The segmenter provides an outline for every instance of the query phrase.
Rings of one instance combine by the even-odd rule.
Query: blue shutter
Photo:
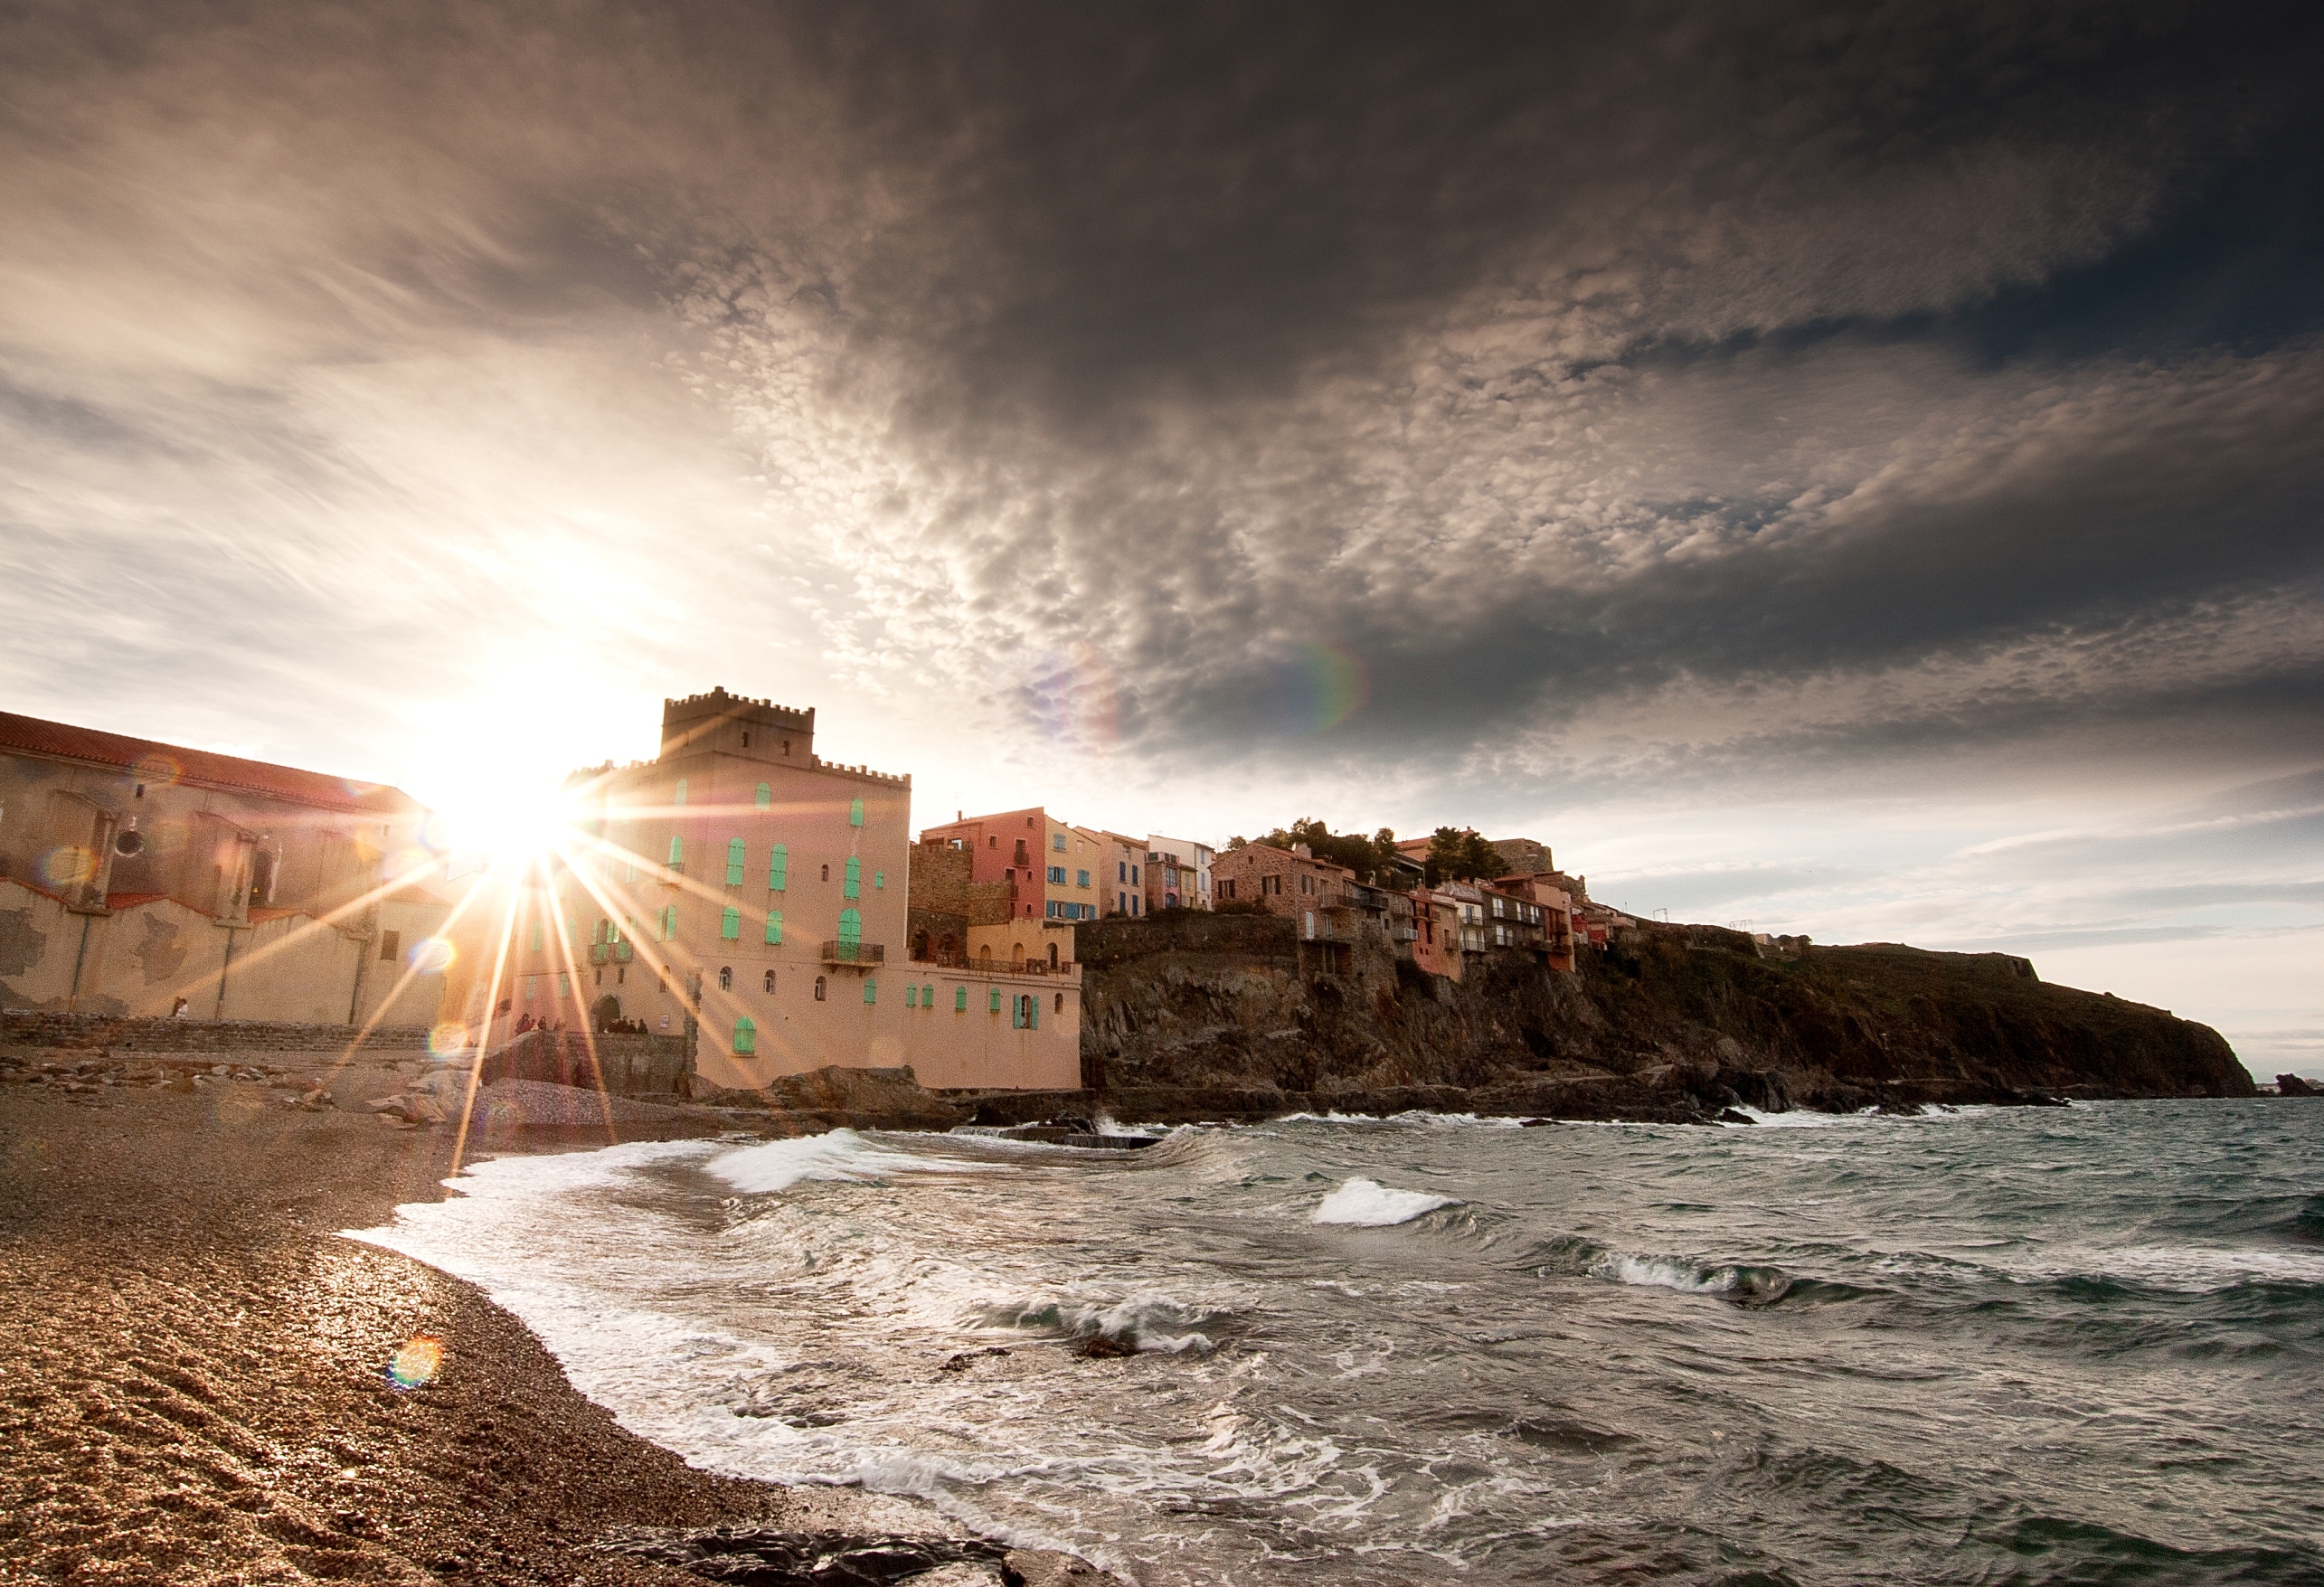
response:
[[[860,857],[851,855],[846,860],[843,895],[848,899],[860,899],[862,870]]]
[[[726,885],[740,885],[743,882],[746,859],[746,846],[743,838],[738,836],[731,838],[727,846]]]
[[[783,921],[780,910],[770,910],[766,918],[764,940],[768,945],[780,945],[782,941]]]
[[[787,887],[788,852],[786,844],[777,843],[771,847],[768,886],[770,891],[784,891]]]

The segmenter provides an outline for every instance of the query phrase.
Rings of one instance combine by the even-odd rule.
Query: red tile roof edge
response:
[[[172,780],[268,796],[342,811],[410,812],[422,808],[418,802],[390,785],[358,782],[308,770],[0,712],[0,751],[11,750],[130,770],[150,760],[165,757],[176,764]]]

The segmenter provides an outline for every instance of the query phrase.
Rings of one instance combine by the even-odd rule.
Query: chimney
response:
[[[1312,859],[1313,855],[1311,845],[1307,844],[1299,844],[1294,845],[1292,851],[1295,855],[1302,858]]]

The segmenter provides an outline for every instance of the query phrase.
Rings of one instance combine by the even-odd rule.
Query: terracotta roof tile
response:
[[[420,810],[418,803],[393,787],[336,778],[330,775],[0,712],[0,751],[20,751],[148,773],[142,779],[151,782],[174,781],[259,794],[336,810],[402,813]]]

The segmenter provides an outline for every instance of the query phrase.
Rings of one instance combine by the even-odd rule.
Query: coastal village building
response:
[[[1190,840],[1154,836],[1147,838],[1144,854],[1147,876],[1146,903],[1148,910],[1165,908],[1210,909],[1212,905],[1214,849]]]
[[[574,1029],[638,1025],[651,1034],[693,1034],[694,1072],[709,1086],[748,1088],[825,1066],[910,1067],[924,1087],[1069,1089],[1079,1083],[1080,976],[1067,951],[1053,971],[1043,944],[1012,957],[992,952],[997,935],[1036,939],[1046,921],[1016,907],[1038,896],[1031,885],[978,893],[954,873],[949,888],[932,914],[959,917],[959,951],[940,952],[942,932],[912,920],[909,778],[824,761],[814,751],[815,713],[714,691],[665,704],[661,751],[656,760],[576,774],[577,836],[512,890],[507,962],[491,992],[499,921],[467,931],[465,1006],[491,1045],[507,1040],[530,1007],[537,1023]],[[1023,832],[1026,856],[1041,852],[1049,830],[1037,813]],[[991,913],[1002,922],[973,925],[968,917]],[[912,957],[926,931],[928,958]]]
[[[119,1015],[283,1021],[323,1025],[433,1025],[445,983],[434,940],[453,908],[439,891],[444,868],[424,844],[428,810],[394,788],[9,713],[0,713],[0,1002],[10,1007]]]
[[[1112,887],[1102,912],[1106,916],[1137,918],[1148,912],[1144,890],[1148,842],[1121,834],[1101,832],[1106,846],[1102,863]]]

